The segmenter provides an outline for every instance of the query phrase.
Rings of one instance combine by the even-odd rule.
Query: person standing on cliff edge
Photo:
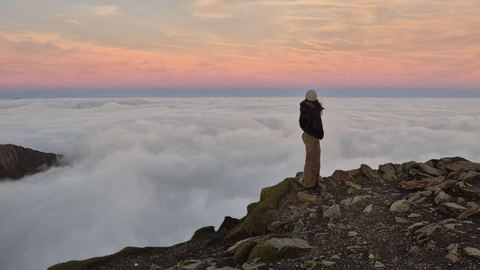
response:
[[[299,122],[301,129],[305,132],[301,135],[306,148],[306,156],[304,170],[303,181],[302,183],[305,188],[312,188],[316,186],[320,176],[320,157],[321,153],[320,142],[324,137],[324,133],[321,115],[324,109],[321,103],[317,99],[317,93],[313,90],[308,90],[306,94],[305,100],[300,103],[300,113]]]

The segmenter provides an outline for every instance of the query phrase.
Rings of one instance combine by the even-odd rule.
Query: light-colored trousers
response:
[[[305,145],[306,149],[306,156],[304,170],[304,175],[303,186],[307,188],[315,186],[317,181],[319,180],[320,166],[320,154],[321,156],[320,140],[304,132],[302,136],[302,139]]]

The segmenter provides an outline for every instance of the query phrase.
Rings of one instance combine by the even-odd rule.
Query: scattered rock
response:
[[[363,188],[360,185],[353,183],[349,181],[346,181],[344,182],[346,187],[348,187],[352,188],[356,190],[360,190]]]
[[[243,270],[261,270],[262,268],[262,267],[266,266],[266,263],[260,262],[250,262],[252,263],[247,262],[243,264],[242,267]]]
[[[327,192],[321,192],[320,194],[323,199],[326,200],[330,200],[334,198],[333,195]]]
[[[242,240],[237,242],[226,250],[225,253],[228,254],[233,254],[237,251],[239,247],[245,244],[247,244],[251,242],[256,242],[258,243],[262,237],[258,236],[259,237],[253,237]]]
[[[380,165],[379,166],[379,171],[383,172],[384,174],[395,175],[396,173],[396,171],[394,167],[391,163],[386,163],[388,164]]]
[[[395,221],[398,223],[409,223],[410,221],[404,218],[400,217],[395,217]]]
[[[458,251],[459,245],[457,244],[451,244],[447,247],[448,253],[445,257],[454,263],[458,262],[460,260],[460,256]]]
[[[457,179],[457,180],[465,182],[468,182],[476,180],[480,180],[480,173],[476,172],[468,171],[470,172],[464,172],[459,175]]]
[[[476,258],[480,260],[480,250],[475,248],[469,247],[467,247],[463,249],[465,253],[469,256],[475,257]]]
[[[149,270],[163,270],[163,268],[157,265],[153,264],[151,265]]]
[[[476,163],[468,161],[459,161],[452,163],[445,166],[448,172],[449,171],[457,172],[460,171],[473,170],[480,169],[480,163]]]
[[[374,268],[381,268],[385,267],[385,265],[378,261],[376,261],[374,265]]]
[[[308,244],[308,242],[302,239],[294,238],[273,238],[264,242],[264,245],[273,247],[275,250],[279,251],[285,248],[294,248],[305,249],[309,249],[314,248]]]
[[[353,205],[367,199],[371,197],[372,196],[366,195],[364,196],[356,196],[352,199],[351,204],[352,205]]]
[[[305,225],[302,219],[301,219],[295,224],[294,231],[294,232],[298,232],[304,229],[305,227]]]
[[[445,202],[449,202],[452,201],[452,197],[445,193],[446,192],[440,191],[437,196],[436,196],[434,200],[436,204],[440,204]]]
[[[285,222],[276,221],[274,222],[273,222],[269,225],[268,225],[267,229],[272,232],[282,227],[287,223]]]
[[[458,224],[446,224],[442,226],[445,228],[445,229],[453,231],[457,225]]]
[[[456,217],[459,219],[463,219],[469,217],[473,215],[478,214],[480,213],[480,208],[479,206],[475,206],[461,213]]]
[[[446,207],[446,208],[452,212],[462,212],[468,209],[462,206],[452,202],[447,202],[449,203],[442,203],[442,205]]]
[[[457,192],[461,195],[466,197],[475,198],[480,198],[480,189],[477,188],[473,189],[468,188],[465,186],[462,187],[458,186]],[[464,182],[459,182],[456,184],[462,183]]]
[[[353,198],[349,197],[346,198],[340,201],[340,204],[343,205],[350,205],[352,201]]]
[[[354,231],[350,231],[349,233],[348,231],[348,237],[354,237],[358,235],[358,233]]]
[[[180,264],[177,268],[183,270],[201,270],[206,268],[207,266],[208,265],[204,262],[199,260],[189,260],[191,261],[187,261]]]
[[[382,180],[383,179],[386,181],[390,182],[395,181],[397,180],[397,176],[386,173],[382,176]]]
[[[478,206],[478,204],[474,202],[468,202],[467,201],[466,206],[470,208]]]
[[[341,170],[337,170],[332,174],[331,178],[338,182],[343,182],[347,181],[351,182],[355,182],[355,179],[349,174],[345,171]]]
[[[336,204],[332,205],[334,206],[329,207],[329,209],[328,210],[324,212],[323,217],[325,218],[336,219],[336,218],[341,216],[340,205]]]
[[[410,231],[414,231],[418,229],[419,228],[423,227],[431,222],[426,221],[423,221],[421,222],[415,223],[411,225],[407,228]]]
[[[421,217],[421,215],[414,213],[410,213],[412,214],[408,215],[408,218],[417,218]]]
[[[369,180],[373,182],[373,183],[384,184],[384,183],[383,179],[379,176],[377,172],[375,171],[369,166],[365,164],[362,164],[361,166],[361,170]]]
[[[320,263],[323,265],[327,267],[328,267],[332,266],[336,264],[336,262],[324,260]]]
[[[434,168],[424,163],[418,163],[418,166],[426,173],[435,176],[441,176],[443,173],[441,171]]]
[[[405,212],[409,211],[410,207],[409,202],[406,200],[400,200],[393,203],[390,208],[390,212]]]
[[[297,197],[302,200],[313,202],[317,201],[318,197],[318,196],[304,192],[300,191],[297,193]]]
[[[367,206],[363,211],[364,213],[368,213],[372,212],[373,208],[373,204],[371,204]]]
[[[415,245],[416,246],[412,246],[408,252],[408,254],[413,255],[417,255],[421,253],[421,249],[420,247]]]
[[[413,168],[418,166],[418,163],[415,161],[408,161],[410,162],[406,162],[402,164],[403,171],[407,172],[411,170]]]
[[[403,189],[407,190],[416,189],[420,189],[441,184],[445,179],[446,178],[442,176],[438,176],[440,177],[425,180],[417,181],[400,181],[399,186]]]

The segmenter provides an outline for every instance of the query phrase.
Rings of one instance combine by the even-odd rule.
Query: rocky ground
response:
[[[27,175],[42,171],[58,164],[60,156],[52,153],[45,153],[16,145],[8,144],[0,144],[0,180],[7,180],[5,179],[17,180]]]
[[[213,227],[200,228],[189,242],[166,248],[127,248],[116,254],[83,261],[75,261],[52,266],[49,270],[70,269],[144,269],[148,270],[179,269],[211,270],[220,269],[276,269],[280,270],[303,269],[480,269],[480,164],[456,157],[433,160],[424,163],[410,162],[399,164],[383,164],[376,171],[365,165],[353,171],[338,171],[319,182],[320,189],[307,191],[299,184],[302,174],[286,179],[277,185],[262,190],[260,201],[249,205],[247,216],[239,220],[227,217],[217,232]]]

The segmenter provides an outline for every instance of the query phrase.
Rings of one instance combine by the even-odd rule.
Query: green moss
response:
[[[252,260],[256,258],[260,258],[260,260],[264,262],[268,261],[272,261],[278,259],[279,255],[273,247],[267,245],[259,244],[252,250],[249,256],[248,260]]]
[[[97,257],[81,261],[71,261],[63,263],[58,264],[50,267],[46,270],[89,270],[98,269],[95,266],[112,259],[119,257],[129,256],[137,254],[147,253],[152,254],[158,254],[163,252],[168,248],[158,247],[147,247],[143,248],[131,247],[126,247],[117,253],[110,255],[102,257]]]
[[[218,230],[220,232],[227,232],[231,231],[234,227],[238,225],[240,221],[239,219],[233,218],[229,216],[226,216],[224,219],[224,220]]]
[[[191,241],[194,241],[199,240],[210,234],[215,233],[215,231],[214,226],[206,226],[208,227],[203,227],[199,229],[196,231],[195,232],[191,239]]]
[[[116,253],[112,256],[130,255],[139,254],[145,253],[158,254],[162,253],[168,249],[169,248],[163,247],[146,247],[142,248],[134,247],[127,247]]]
[[[260,200],[261,201],[248,205],[247,210],[247,216],[227,235],[226,240],[237,240],[246,237],[256,236],[265,234],[268,225],[275,221],[274,216],[268,211],[277,209],[279,201],[291,188],[291,186],[298,182],[296,178],[288,178],[274,186],[265,188],[261,191]]]
[[[251,241],[251,242],[243,244],[243,245],[239,247],[237,251],[234,255],[234,260],[235,264],[241,264],[245,263],[248,259],[251,252],[255,247],[258,244],[254,241]]]
[[[108,258],[105,257],[99,257],[95,258],[92,258],[87,260],[81,261],[71,261],[63,263],[58,264],[50,267],[46,270],[85,270],[92,269],[90,266],[96,263],[104,261]]]

